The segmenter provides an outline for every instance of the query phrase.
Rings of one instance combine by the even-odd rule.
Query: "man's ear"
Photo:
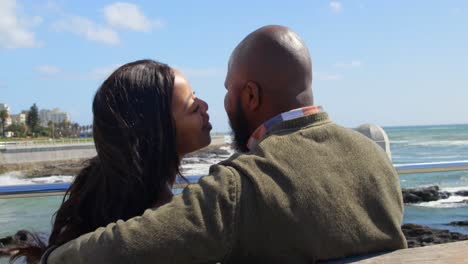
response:
[[[256,111],[260,106],[261,101],[260,94],[260,87],[257,83],[252,81],[248,81],[245,85],[242,91],[242,95],[241,96],[244,103],[245,109],[252,112],[252,111]]]

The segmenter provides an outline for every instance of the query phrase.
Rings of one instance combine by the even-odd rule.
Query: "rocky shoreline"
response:
[[[409,248],[420,247],[438,244],[453,242],[459,241],[468,240],[468,236],[460,233],[454,232],[450,232],[447,230],[443,230],[435,229],[425,226],[413,224],[405,224],[402,226],[402,230],[407,240],[408,246]]]
[[[80,159],[76,160],[68,160],[58,161],[42,162],[28,163],[16,164],[0,165],[0,174],[1,174],[13,171],[20,171],[24,173],[25,177],[46,177],[56,175],[76,176],[80,171],[83,168],[88,164],[88,159]],[[229,146],[226,144],[215,144],[217,145],[212,145],[187,155],[186,158],[197,157],[201,159],[216,158],[231,154],[224,147]],[[192,162],[189,160],[184,159],[181,163],[183,164]]]
[[[185,159],[189,158],[193,158],[194,157],[207,159],[210,158],[217,158],[222,157],[229,156],[231,153],[227,150],[228,144],[224,144],[220,145],[211,145],[197,151],[187,154],[182,161],[182,163],[186,162],[190,162]]]
[[[19,171],[23,172],[25,177],[31,177],[29,178],[40,177],[44,177],[56,175],[62,175],[73,176],[77,175],[82,168],[86,166],[88,159],[80,159],[76,160],[70,160],[56,161],[42,162],[28,163],[16,164],[0,165],[0,174],[2,174],[13,171]]]
[[[468,190],[462,190],[454,192],[440,191],[440,188],[437,186],[430,186],[428,187],[414,188],[402,189],[403,200],[405,204],[413,204],[417,203],[435,201],[449,198],[451,196],[462,196],[467,197],[467,199],[459,202],[459,203],[468,204],[468,194]]]

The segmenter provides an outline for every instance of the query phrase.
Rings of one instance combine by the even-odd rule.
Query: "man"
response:
[[[235,49],[230,59],[225,84],[227,90],[225,105],[235,137],[235,143],[240,153],[210,168],[210,175],[189,186],[170,203],[155,210],[147,210],[143,215],[124,222],[120,221],[85,235],[58,248],[51,253],[47,263],[227,263],[257,262],[280,263],[305,263],[373,252],[388,251],[406,247],[406,242],[400,228],[402,217],[402,200],[398,177],[386,154],[373,142],[358,133],[334,124],[322,108],[313,104],[311,60],[306,46],[294,32],[282,26],[265,26],[248,35]]]

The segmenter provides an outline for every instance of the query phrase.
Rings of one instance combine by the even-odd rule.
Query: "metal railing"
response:
[[[457,161],[441,162],[423,163],[403,164],[399,164],[393,165],[399,174],[422,173],[438,172],[459,171],[468,170],[468,159],[463,161]]]
[[[62,196],[68,188],[71,183],[52,183],[50,184],[34,184],[26,185],[4,186],[0,186],[0,198],[16,198],[29,197],[52,196]],[[468,170],[468,160],[463,161],[440,162],[428,163],[400,164],[394,165],[399,174],[422,173],[456,171]],[[186,176],[190,184],[198,181],[201,176]],[[181,188],[185,185],[183,180],[177,179],[175,184],[175,188]]]

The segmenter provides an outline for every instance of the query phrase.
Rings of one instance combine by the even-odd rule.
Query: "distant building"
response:
[[[13,124],[18,125],[27,123],[26,122],[26,114],[22,113],[15,115],[10,115],[11,119]]]
[[[10,109],[8,105],[4,103],[0,103],[0,111],[1,111],[6,109],[8,113],[10,113]]]
[[[5,130],[12,124],[12,120],[10,117],[5,120],[5,125],[4,123]],[[1,124],[1,119],[0,121],[0,137],[3,133],[3,124]],[[6,134],[9,132],[7,131],[6,130],[5,135],[7,138],[9,134]]]
[[[64,122],[70,122],[70,117],[68,113],[64,112],[57,108],[51,110],[45,109],[40,110],[39,113],[40,125],[44,127],[48,126],[49,122],[56,124]]]
[[[12,125],[12,119],[13,118],[9,117],[5,120],[6,122],[5,123],[5,127],[7,127],[11,125]]]

